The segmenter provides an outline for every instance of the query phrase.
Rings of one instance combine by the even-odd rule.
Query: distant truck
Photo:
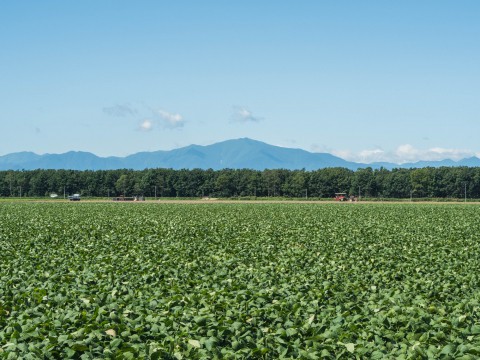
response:
[[[80,198],[80,194],[74,194],[69,196],[68,197],[69,201],[80,201],[81,197]]]

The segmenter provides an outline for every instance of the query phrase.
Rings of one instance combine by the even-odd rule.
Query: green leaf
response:
[[[110,347],[113,349],[117,348],[122,342],[122,340],[118,338],[115,339],[110,342]]]
[[[293,328],[288,328],[286,331],[287,336],[289,336],[289,337],[297,334],[297,330]]]
[[[65,352],[67,356],[67,358],[73,358],[71,357],[75,356],[75,350],[74,350],[70,348],[66,348],[65,351]]]
[[[204,343],[207,350],[212,351],[214,348],[217,342],[217,339],[213,337],[211,337],[204,342]]]
[[[329,357],[331,356],[330,352],[326,349],[323,349],[321,352],[321,357]]]
[[[187,341],[189,342],[188,343],[192,346],[196,348],[200,348],[201,346],[200,342],[197,340],[191,339]]]
[[[453,349],[452,345],[449,344],[445,346],[440,353],[440,354],[447,355],[451,354],[453,353]]]
[[[134,359],[134,355],[135,356],[132,352],[126,351],[128,352],[125,352],[122,354],[123,358],[128,360],[129,359]]]
[[[58,338],[58,342],[61,343],[63,343],[67,341],[69,336],[67,335],[60,335]]]
[[[385,355],[385,354],[377,350],[377,351],[372,352],[370,356],[370,359],[375,360],[377,360],[384,359]]]
[[[90,348],[84,344],[78,343],[74,344],[70,347],[75,351],[79,351],[81,352],[86,351]]]

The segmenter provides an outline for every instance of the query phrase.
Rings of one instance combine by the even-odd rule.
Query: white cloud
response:
[[[250,122],[258,122],[262,120],[263,120],[263,118],[256,116],[248,109],[247,108],[238,106],[234,106],[233,109],[232,121],[235,122],[245,123]]]
[[[409,162],[421,160],[427,160],[420,157],[421,154],[419,150],[408,144],[404,144],[399,146],[394,153],[395,157],[397,159],[397,163],[399,158],[401,164],[401,162]]]
[[[138,130],[143,131],[150,131],[156,128],[173,129],[177,129],[182,127],[186,124],[183,116],[177,113],[172,113],[162,109],[155,109],[143,103],[139,103],[134,107],[127,104],[119,104],[112,106],[103,108],[103,112],[109,116],[118,117],[124,117],[135,121],[138,125]]]
[[[355,153],[349,150],[333,150],[332,153],[334,155],[350,161],[366,163],[378,162],[387,161],[388,155],[384,150],[379,148],[365,150]]]
[[[352,161],[357,161],[352,159],[356,158],[355,157],[355,156],[351,151],[347,150],[332,150],[326,152],[330,152],[331,154],[344,159]],[[325,151],[321,151],[321,152],[325,152]],[[320,151],[315,151],[318,152]]]
[[[413,162],[422,160],[429,161],[437,161],[447,159],[456,160],[454,161],[460,160],[464,158],[473,156],[475,154],[473,152],[465,149],[453,149],[436,147],[424,150],[420,149],[417,149],[412,146],[407,144],[402,146],[398,147],[396,154],[398,158],[400,163],[409,162]]]
[[[364,159],[376,159],[373,161],[381,161],[385,154],[384,150],[377,148],[378,149],[368,150],[364,150],[359,153],[359,156]]]
[[[454,149],[435,147],[427,149],[419,149],[409,144],[402,144],[392,151],[386,151],[380,148],[363,150],[357,153],[354,153],[348,150],[342,150],[332,151],[333,154],[350,161],[366,163],[381,162],[390,162],[400,164],[421,161],[438,161],[448,159],[456,161],[469,157],[476,156],[474,152],[464,149]]]
[[[171,113],[164,110],[158,110],[154,113],[156,113],[160,119],[165,129],[166,128],[172,129],[176,128],[180,128],[184,126],[185,122],[183,116],[177,113]]]
[[[154,125],[152,121],[148,119],[146,119],[142,121],[140,125],[140,130],[145,132],[153,130]]]

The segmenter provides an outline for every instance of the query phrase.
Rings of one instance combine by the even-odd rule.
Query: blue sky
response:
[[[13,152],[60,153],[72,150],[89,151],[101,156],[130,154],[141,151],[167,150],[191,144],[205,145],[232,138],[249,137],[279,146],[302,148],[309,151],[334,153],[350,160],[369,161],[386,160],[400,162],[480,155],[480,143],[477,139],[480,132],[480,1],[249,1],[124,1],[120,0],[44,1],[7,0],[0,3],[0,155]]]

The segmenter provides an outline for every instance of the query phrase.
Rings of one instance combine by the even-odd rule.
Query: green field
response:
[[[480,352],[480,208],[476,205],[404,204],[184,204],[46,203],[5,203],[0,203],[0,358],[13,359],[111,358],[120,359],[148,358],[155,359],[258,359],[412,358],[479,359]]]

